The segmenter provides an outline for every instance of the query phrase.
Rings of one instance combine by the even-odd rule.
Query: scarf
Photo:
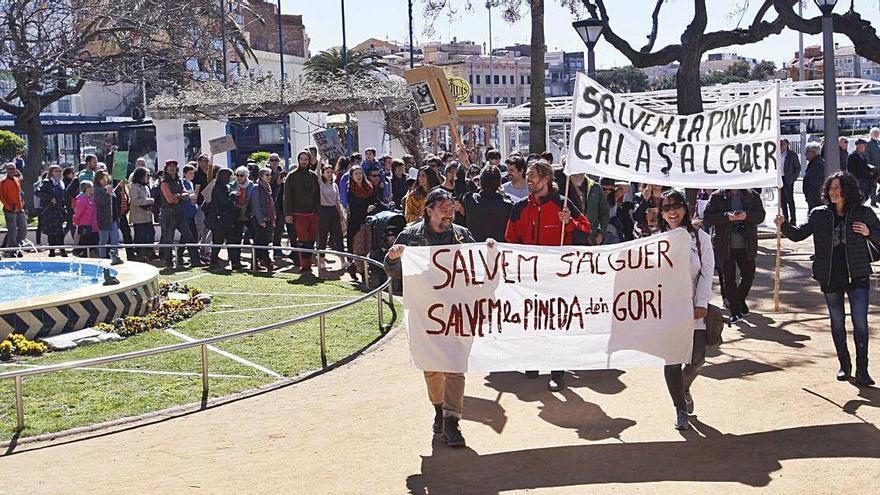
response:
[[[363,183],[363,186],[354,181],[349,181],[349,190],[354,193],[357,197],[362,199],[366,199],[373,195],[373,186],[369,181],[365,180]]]
[[[275,208],[270,185],[260,182],[259,187],[261,191],[265,198],[266,204],[267,226],[274,226],[276,217],[275,212]]]

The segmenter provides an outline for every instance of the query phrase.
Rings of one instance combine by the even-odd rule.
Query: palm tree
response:
[[[343,55],[340,49],[336,48],[322,51],[308,60],[305,64],[306,76],[310,78],[320,80],[330,78],[343,77],[346,73],[351,76],[364,76],[379,70],[387,65],[378,54],[367,51],[356,51],[348,50],[347,66],[343,60]]]

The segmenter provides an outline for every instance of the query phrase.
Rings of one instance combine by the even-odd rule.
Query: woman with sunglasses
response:
[[[712,287],[714,272],[714,255],[710,236],[703,230],[694,228],[691,221],[691,216],[684,193],[671,189],[663,192],[660,198],[660,217],[658,221],[660,232],[683,228],[690,234],[691,240],[690,274],[693,285],[693,307],[694,325],[692,358],[689,364],[682,365],[678,364],[665,366],[664,373],[667,387],[676,410],[675,429],[682,430],[689,428],[689,414],[693,412],[694,402],[689,388],[704,366],[707,340],[705,319],[707,315],[708,304],[712,297]]]
[[[64,244],[64,221],[66,217],[64,199],[64,187],[61,167],[53,164],[49,169],[49,173],[46,179],[41,182],[37,194],[40,198],[43,206],[43,231],[47,236],[49,246],[59,246]],[[49,257],[55,257],[55,249],[49,249]],[[59,249],[60,255],[64,257],[68,255],[63,249]]]
[[[318,249],[323,250],[328,247],[328,236],[330,241],[329,245],[334,250],[342,252],[344,248],[342,240],[341,209],[339,190],[335,182],[334,171],[332,166],[328,164],[321,167],[320,199],[321,203],[319,212]],[[326,269],[324,256],[319,256],[318,262],[319,272]]]
[[[258,173],[258,180],[249,199],[249,207],[251,219],[251,227],[254,234],[254,246],[268,246],[272,238],[272,233],[275,226],[276,216],[271,188],[272,170],[267,167],[261,169]],[[274,270],[268,249],[256,249],[256,257],[259,263],[270,273]]]
[[[235,179],[231,184],[230,188],[234,206],[236,213],[233,221],[226,233],[226,244],[237,245],[242,245],[245,229],[249,228],[250,218],[248,211],[249,204],[249,200],[255,186],[253,182],[249,180],[250,174],[250,170],[245,166],[240,166],[235,171]],[[229,257],[233,270],[242,270],[245,268],[241,261],[241,248],[228,248]]]

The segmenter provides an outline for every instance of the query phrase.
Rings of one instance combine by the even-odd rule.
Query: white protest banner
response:
[[[683,228],[647,238],[616,245],[592,247],[548,247],[498,243],[492,250],[483,244],[418,247],[406,247],[403,256],[404,316],[414,365],[422,370],[447,372],[626,368],[690,362],[694,324],[690,266],[691,246],[689,234]]]
[[[778,88],[773,84],[760,93],[706,112],[686,116],[660,113],[629,102],[604,88],[584,74],[579,73],[573,99],[571,139],[567,157],[566,174],[583,173],[641,183],[694,188],[739,188],[782,187],[778,155],[780,129]]]

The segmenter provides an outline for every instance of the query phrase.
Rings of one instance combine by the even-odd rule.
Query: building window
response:
[[[500,76],[502,77],[502,84],[507,84],[507,76],[505,75]]]
[[[476,74],[476,84],[481,84],[481,76],[480,74]]]
[[[499,75],[495,74],[493,78],[494,80],[494,84],[497,85],[499,84]]]
[[[267,145],[282,144],[283,142],[282,124],[261,124],[258,126],[259,132],[259,143],[262,145]]]
[[[57,105],[58,113],[71,113],[71,104],[70,97],[65,97],[57,101]]]
[[[469,75],[468,79],[470,84],[472,84],[474,83],[473,78],[473,74],[469,74]]]
[[[477,95],[476,98],[477,105],[482,103],[482,99],[481,95]]]
[[[525,76],[521,75],[520,78],[520,84],[523,85],[525,84]]]
[[[514,85],[515,83],[515,77],[516,76],[512,75],[510,77],[510,85]]]
[[[526,79],[528,85],[532,84],[531,83],[531,79],[530,76],[527,76]]]

